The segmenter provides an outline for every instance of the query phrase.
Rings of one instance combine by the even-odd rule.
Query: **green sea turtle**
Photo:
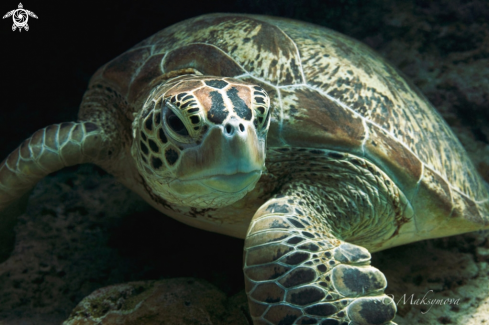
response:
[[[5,14],[2,18],[4,19],[9,17],[12,16],[13,20],[12,31],[16,31],[17,27],[20,33],[23,27],[27,32],[29,29],[29,27],[27,23],[28,21],[28,17],[30,16],[37,19],[38,17],[31,11],[23,9],[23,7],[22,3],[19,3],[18,8],[10,11]]]
[[[417,89],[367,46],[329,29],[293,20],[254,15],[212,14],[191,19],[169,27],[140,43],[102,67],[95,73],[83,98],[78,121],[52,125],[38,131],[20,145],[0,166],[0,247],[5,258],[13,240],[14,206],[36,182],[49,173],[71,165],[90,162],[101,166],[163,213],[192,226],[245,239],[244,256],[245,285],[253,324],[391,324],[396,310],[394,302],[384,294],[386,279],[380,271],[370,265],[370,253],[398,245],[429,238],[447,236],[489,227],[489,195],[462,146],[446,124]]]

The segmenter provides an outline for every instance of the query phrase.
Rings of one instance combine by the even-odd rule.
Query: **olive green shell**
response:
[[[271,99],[272,118],[267,143],[269,148],[286,146],[312,148],[324,148],[352,153],[372,161],[390,176],[410,201],[417,216],[417,227],[432,228],[437,222],[445,222],[448,218],[487,226],[489,210],[488,194],[481,179],[460,143],[442,118],[416,88],[400,76],[399,72],[368,47],[346,36],[322,27],[293,20],[263,16],[230,14],[211,14],[187,20],[171,26],[141,42],[100,69],[90,83],[95,84],[102,79],[122,95],[135,111],[139,110],[152,87],[160,81],[163,74],[180,69],[193,68],[205,75],[228,76],[254,83],[266,89]],[[423,219],[431,219],[425,225]]]

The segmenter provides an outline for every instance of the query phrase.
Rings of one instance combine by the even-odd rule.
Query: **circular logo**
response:
[[[21,9],[17,9],[13,16],[14,23],[19,27],[23,27],[27,22],[28,18],[28,16],[25,10]]]

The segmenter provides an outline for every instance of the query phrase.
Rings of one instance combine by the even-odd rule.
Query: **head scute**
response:
[[[209,86],[214,88],[221,89],[227,86],[228,84],[226,81],[218,79],[211,79],[213,80],[209,80],[205,81],[205,84]]]

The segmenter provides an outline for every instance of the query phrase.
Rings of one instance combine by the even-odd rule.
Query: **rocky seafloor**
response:
[[[88,164],[60,171],[42,180],[33,191],[26,213],[22,215],[16,228],[16,245],[11,257],[0,265],[0,325],[29,325],[60,324],[69,317],[74,308],[74,317],[90,307],[99,316],[112,309],[135,308],[138,300],[147,299],[149,307],[157,300],[168,308],[157,311],[159,320],[153,323],[178,324],[249,324],[249,319],[241,270],[243,241],[191,228],[161,215],[99,168]],[[489,177],[489,3],[485,1],[330,1],[278,2],[250,1],[239,2],[222,10],[211,5],[208,10],[262,13],[296,18],[324,25],[361,40],[379,52],[412,79],[443,116],[464,145],[478,170],[487,182]],[[398,314],[395,320],[398,324],[489,324],[489,241],[486,233],[481,232],[414,243],[373,254],[372,264],[386,274],[389,285],[386,293],[393,295],[398,303]],[[0,150],[5,155],[30,132],[44,125],[36,125],[39,119],[48,124],[76,117],[76,99],[53,96],[51,117],[36,118],[40,113],[27,113],[35,109],[43,95],[19,97],[15,103],[2,102],[2,107],[15,104],[13,112],[2,110]],[[100,63],[82,63],[68,75],[76,85],[82,84]],[[110,288],[95,292],[99,306],[76,305],[97,289],[128,282],[133,282],[104,297]],[[414,302],[424,296],[430,299],[457,299],[457,304],[432,305]],[[151,21],[157,8],[148,8],[125,15],[148,15]],[[33,87],[23,72],[24,87],[35,95],[36,87],[44,87],[42,82]],[[185,19],[205,12],[189,8]],[[41,18],[54,19],[46,13],[37,12],[41,29]],[[62,93],[64,85],[52,85],[49,89]],[[115,29],[123,23],[122,19],[114,20]],[[12,93],[4,87],[3,94],[16,94],[12,86]],[[36,22],[32,22],[30,33],[35,33]],[[49,59],[38,64],[55,65]],[[61,111],[57,106],[72,107],[67,111]],[[64,16],[58,16],[60,26],[67,26],[61,22]]]

